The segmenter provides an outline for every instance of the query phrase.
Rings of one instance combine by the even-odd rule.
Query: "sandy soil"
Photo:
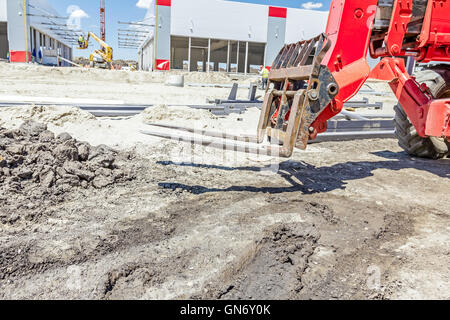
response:
[[[450,186],[450,159],[435,161],[413,158],[405,154],[393,139],[322,143],[310,145],[306,151],[297,151],[290,160],[267,157],[258,157],[157,139],[139,134],[139,129],[147,127],[142,120],[168,122],[237,133],[255,130],[258,110],[250,110],[244,115],[218,119],[206,113],[189,113],[161,105],[157,111],[125,119],[95,119],[77,109],[33,106],[25,109],[0,109],[0,127],[15,128],[27,119],[41,120],[56,134],[67,131],[76,139],[96,145],[103,143],[124,151],[136,152],[137,158],[120,164],[133,170],[136,179],[117,183],[101,189],[75,188],[65,195],[64,201],[47,206],[26,202],[20,207],[22,219],[0,225],[0,298],[53,299],[57,298],[120,299],[175,299],[179,298],[260,299],[450,299],[450,203],[447,196]],[[45,74],[41,74],[43,83],[55,88],[64,80],[65,92],[70,92],[79,85],[71,74],[54,81],[50,72],[45,82]],[[23,94],[22,81],[30,70],[2,87],[6,94]],[[161,93],[165,86],[155,83],[145,94],[165,100],[171,98]],[[120,80],[114,80],[109,87],[127,89]],[[87,77],[85,83],[100,83],[104,81]],[[105,99],[90,87],[92,97]],[[52,92],[57,98],[65,93]],[[8,70],[2,65],[4,78]]]
[[[5,63],[0,63],[0,101],[2,96],[19,95],[37,97],[45,97],[95,99],[117,100],[132,104],[205,104],[207,99],[220,98],[224,99],[228,97],[231,88],[190,87],[186,84],[208,83],[221,84],[229,84],[233,81],[248,86],[251,80],[255,80],[255,77],[235,76],[230,76],[220,73],[185,73],[185,80],[186,86],[181,89],[163,85],[169,76],[162,72],[151,73],[145,72],[110,71],[106,70],[71,68],[51,68],[38,66],[18,65],[9,65]],[[248,99],[248,89],[240,89],[238,93],[238,99]],[[259,94],[264,94],[261,90]]]

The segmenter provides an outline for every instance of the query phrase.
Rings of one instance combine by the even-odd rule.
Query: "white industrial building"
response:
[[[284,44],[308,39],[318,35],[324,31],[326,27],[328,12],[288,8],[284,8],[222,0],[154,0],[148,11],[146,22],[151,21],[154,25],[155,19],[148,19],[156,16],[156,23],[154,29],[140,46],[138,53],[138,62],[141,70],[157,70],[180,69],[191,71],[218,71],[248,73],[258,72],[260,66],[265,65],[270,67],[274,59]]]
[[[33,61],[41,63],[47,62],[42,55],[43,52],[53,52],[53,55],[57,55],[70,60],[72,59],[72,44],[77,38],[76,34],[66,26],[66,22],[67,18],[62,17],[50,6],[46,0],[0,0],[0,58],[6,59],[8,52],[10,57],[11,62],[20,62]],[[59,62],[59,65],[68,65],[64,62]],[[53,59],[48,61],[56,61],[55,56]],[[26,15],[24,20],[24,11]]]

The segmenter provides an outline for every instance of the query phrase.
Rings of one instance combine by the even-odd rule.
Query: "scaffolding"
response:
[[[124,26],[124,29],[118,28],[118,34],[117,32],[118,40],[118,44],[119,48],[126,49],[134,50],[139,49],[146,40],[151,36],[152,32],[152,28],[154,27],[154,23],[148,23],[148,20],[153,19],[153,17],[147,17],[146,19],[139,21],[134,21],[128,22],[118,21],[118,24]]]

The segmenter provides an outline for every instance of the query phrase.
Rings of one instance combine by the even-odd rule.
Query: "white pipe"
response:
[[[82,67],[82,66],[71,61],[60,56],[57,56],[57,58],[69,63],[78,67]]]

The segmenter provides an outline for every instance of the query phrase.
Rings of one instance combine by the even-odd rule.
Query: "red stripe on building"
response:
[[[157,0],[157,4],[161,6],[171,6],[171,0]]]
[[[26,51],[10,51],[10,62],[27,62],[32,61],[31,60],[31,52],[28,52],[28,61],[27,61],[26,56]]]
[[[275,7],[269,6],[269,17],[273,17],[286,18],[287,16],[287,8],[277,7]]]

